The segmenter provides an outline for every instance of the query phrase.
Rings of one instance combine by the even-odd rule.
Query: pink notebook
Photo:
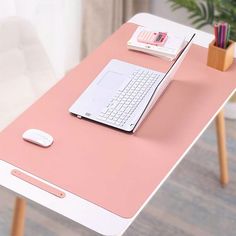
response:
[[[226,99],[236,86],[235,74],[236,68],[236,63],[226,72],[219,72],[206,66],[207,50],[201,47],[193,45],[177,74],[174,80],[139,129],[135,134],[126,134],[98,124],[76,118],[69,114],[68,110],[71,105],[109,61],[114,58],[126,61],[135,64],[164,72],[170,66],[168,62],[140,53],[127,50],[126,43],[137,26],[130,23],[126,23],[110,37],[96,50],[9,126],[0,135],[0,159],[1,159],[52,183],[116,214],[126,218],[133,217],[138,210],[163,179]],[[47,132],[53,136],[55,140],[53,145],[49,148],[42,148],[22,140],[22,133],[29,128],[36,128]]]

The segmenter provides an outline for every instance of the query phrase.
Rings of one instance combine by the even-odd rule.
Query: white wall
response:
[[[80,59],[80,51],[81,31],[81,24],[82,20],[81,7],[81,0],[67,0],[65,6],[65,16],[66,22],[65,26],[67,32],[65,36],[65,42],[67,46],[66,49],[66,63],[64,67],[69,68],[73,67],[79,63]]]
[[[188,16],[189,14],[186,9],[182,8],[175,11],[172,11],[170,5],[171,5],[169,1],[167,0],[152,0],[151,13],[159,16],[165,18],[169,19],[174,21],[188,26],[192,26],[191,24],[192,20],[188,19]],[[213,30],[211,26],[207,26],[203,28],[200,30],[204,30],[204,31],[213,33]]]
[[[0,18],[16,15],[28,19],[34,26],[48,54],[53,67],[56,73],[57,78],[61,78],[70,68],[79,63],[80,55],[80,39],[81,17],[81,0],[0,0]]]

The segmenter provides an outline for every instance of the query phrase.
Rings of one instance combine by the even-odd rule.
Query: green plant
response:
[[[180,8],[184,8],[187,9],[190,14],[188,18],[192,20],[192,24],[197,28],[201,28],[204,26],[208,25],[212,25],[216,22],[223,21],[228,22],[231,26],[231,39],[236,40],[236,0],[167,0],[172,3],[171,4],[172,10],[176,10]]]

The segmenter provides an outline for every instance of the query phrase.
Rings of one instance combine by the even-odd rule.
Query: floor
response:
[[[229,155],[230,184],[225,188],[221,187],[218,180],[218,164],[215,135],[215,128],[213,124],[209,127],[178,167],[172,174],[147,206],[127,231],[124,236],[180,236],[235,236],[236,234],[236,134],[236,121],[227,121],[227,142]],[[28,201],[27,211],[25,235],[30,236],[94,236],[99,235],[82,226],[71,221],[36,204],[30,201]],[[14,203],[14,197],[13,193],[2,188],[0,190],[0,236],[8,236],[12,217],[12,210]]]

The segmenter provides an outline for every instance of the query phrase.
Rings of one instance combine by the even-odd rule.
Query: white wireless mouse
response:
[[[42,147],[49,147],[53,142],[53,137],[47,133],[43,131],[36,129],[29,129],[24,132],[22,138],[23,136],[23,139],[30,142],[38,145]]]

